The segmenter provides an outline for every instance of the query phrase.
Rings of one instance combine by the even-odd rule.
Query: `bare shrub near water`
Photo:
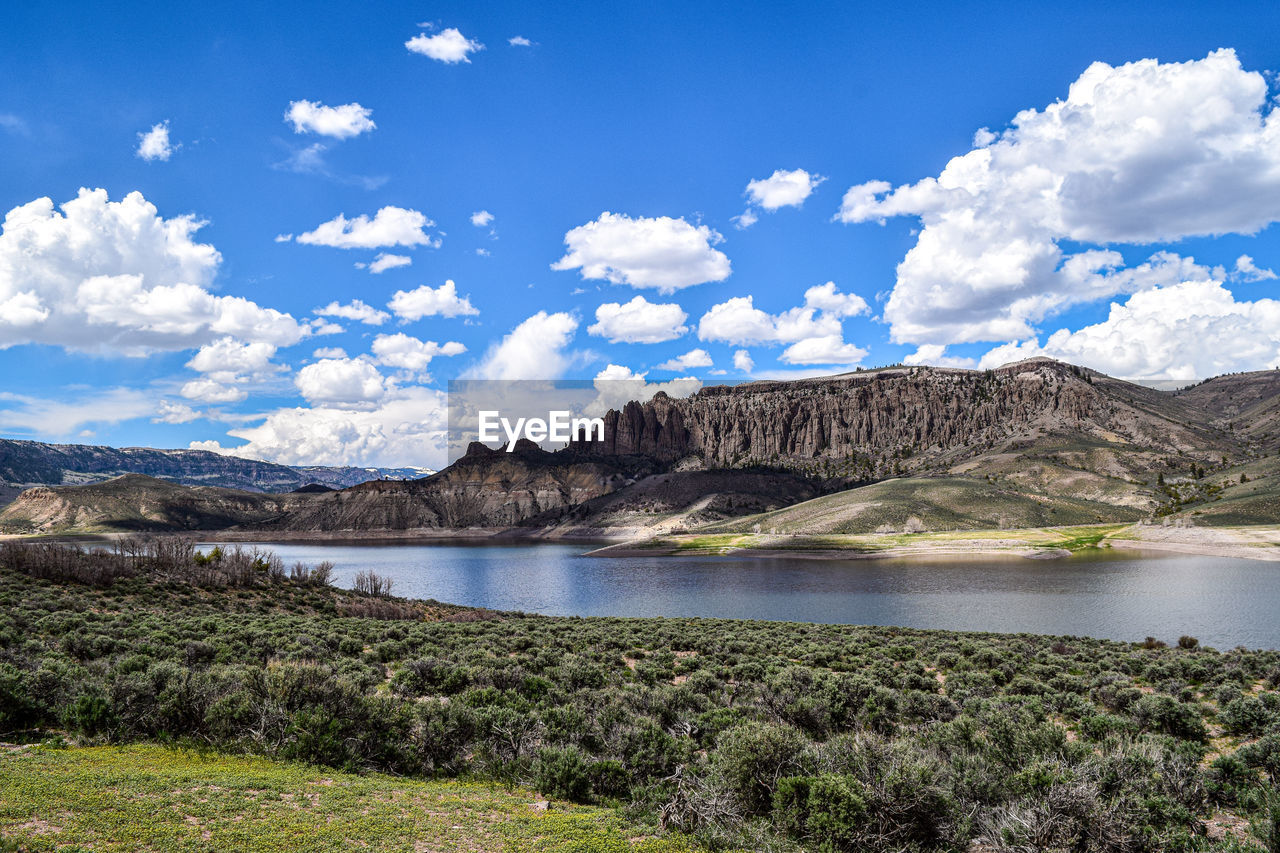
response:
[[[228,548],[216,546],[206,553],[198,551],[190,539],[177,536],[131,536],[119,538],[106,547],[84,547],[67,543],[16,540],[0,543],[0,564],[33,577],[49,580],[74,581],[100,587],[109,586],[122,579],[140,576],[207,587],[256,587],[282,583],[289,579],[322,585],[331,582],[333,563],[326,561],[312,570],[300,563],[287,571],[282,559],[273,553],[259,548],[246,549],[238,545]],[[387,579],[382,595],[389,591],[391,583]]]
[[[385,597],[389,596],[394,584],[392,578],[380,576],[371,570],[360,571],[355,577],[354,584],[354,591],[377,597]]]

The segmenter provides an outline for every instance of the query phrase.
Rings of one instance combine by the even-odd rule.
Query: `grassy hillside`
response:
[[[366,841],[383,849],[464,850],[523,849],[616,850],[663,829],[649,849],[679,849],[680,832],[716,849],[859,851],[1267,851],[1280,839],[1280,651],[1206,650],[1185,637],[1173,647],[1086,639],[697,619],[578,619],[490,613],[329,589],[301,570],[295,581],[263,564],[246,574],[169,558],[116,565],[50,550],[24,563],[10,545],[0,560],[0,741],[72,740],[79,745],[165,741],[278,760],[210,758],[144,749],[0,751],[0,832],[29,839],[31,846],[170,850],[225,839],[230,850],[247,824],[284,849]],[[526,812],[532,792],[597,808]],[[510,787],[508,792],[453,783],[447,779],[491,780]]]
[[[474,782],[412,780],[373,773],[357,775],[293,763],[137,745],[82,748],[5,748],[0,751],[0,837],[30,850],[163,851],[247,850],[262,851],[431,851],[609,853],[680,853],[698,848],[677,837],[653,838],[654,829],[624,819],[616,809],[547,801],[533,792]]]
[[[812,535],[1025,528],[1137,520],[1142,515],[1133,509],[1077,499],[1057,497],[969,478],[908,478],[890,480],[806,501],[786,508],[700,528],[698,532],[805,534]]]

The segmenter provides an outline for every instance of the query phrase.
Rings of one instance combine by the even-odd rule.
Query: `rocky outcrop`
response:
[[[1210,424],[1208,417],[1170,395],[1046,359],[1037,359],[987,371],[916,367],[869,371],[821,379],[710,387],[682,400],[660,394],[645,404],[632,403],[606,416],[604,441],[577,445],[577,451],[607,454],[646,454],[667,462],[694,455],[707,467],[775,465],[831,475],[870,478],[896,473],[934,470],[997,448],[1018,450],[1049,437],[1068,437],[1165,453],[1220,454],[1233,438]]]
[[[624,487],[657,469],[653,460],[644,458],[584,459],[572,453],[550,453],[523,439],[510,453],[473,443],[464,456],[448,468],[426,479],[402,482],[371,482],[330,494],[312,496],[315,500],[291,514],[261,526],[281,530],[354,531],[517,526],[540,514],[573,506]]]

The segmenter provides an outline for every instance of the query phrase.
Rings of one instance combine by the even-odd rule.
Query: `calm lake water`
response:
[[[1055,560],[950,558],[934,560],[827,560],[740,557],[594,558],[581,556],[590,546],[554,544],[525,545],[381,544],[260,543],[291,563],[334,561],[337,585],[350,588],[356,573],[367,568],[394,579],[394,594],[473,606],[556,615],[607,616],[693,616],[900,626],[945,629],[1082,635],[1132,641],[1152,635],[1171,643],[1187,633],[1214,647],[1280,648],[1280,563],[1199,556],[1141,556],[1102,554]]]

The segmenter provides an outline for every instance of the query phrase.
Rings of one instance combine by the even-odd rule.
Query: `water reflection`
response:
[[[267,545],[287,562],[333,560],[338,585],[350,586],[356,572],[367,568],[394,579],[396,594],[476,606],[558,615],[703,616],[994,631],[1087,635],[1133,641],[1151,635],[1169,641],[1187,633],[1214,647],[1280,647],[1280,623],[1274,616],[1280,603],[1280,564],[1199,556],[1079,556],[1064,560],[957,559],[931,560],[824,561],[798,558],[585,558],[576,545],[372,545],[292,543]]]

